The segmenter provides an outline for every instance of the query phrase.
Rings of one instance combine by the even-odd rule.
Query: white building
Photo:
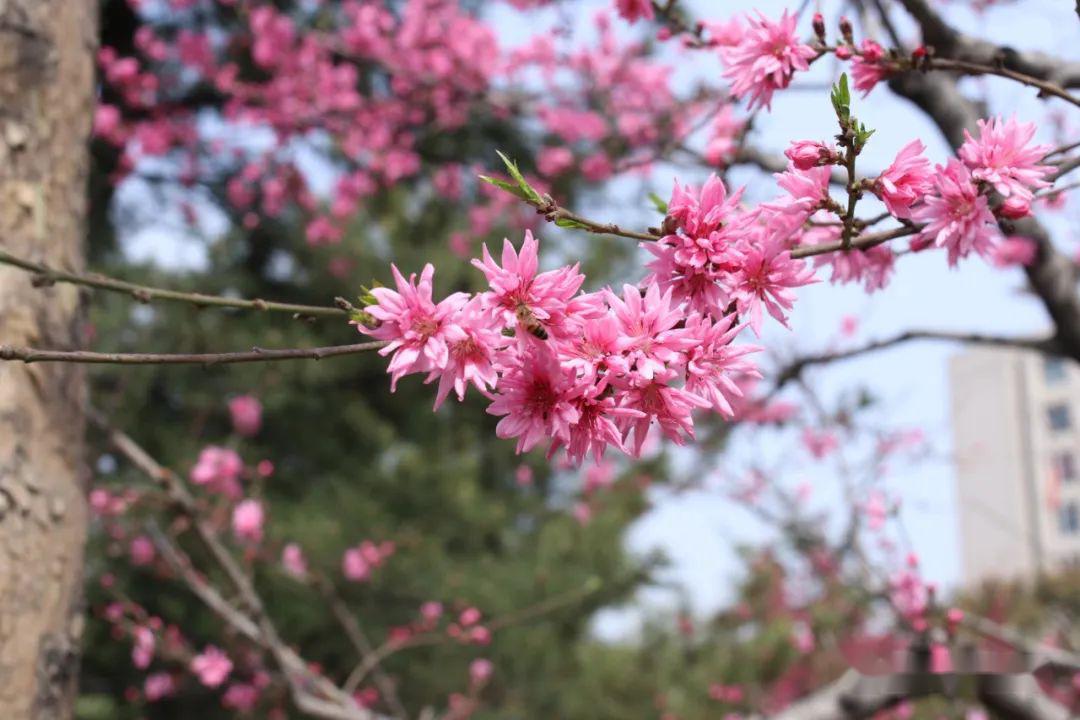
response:
[[[1072,362],[1021,351],[979,348],[954,356],[950,364],[953,436],[958,483],[958,498],[963,576],[965,586],[990,578],[1018,579],[1080,563],[1080,367]]]

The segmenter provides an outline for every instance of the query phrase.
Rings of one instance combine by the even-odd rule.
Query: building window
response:
[[[1059,511],[1059,520],[1061,533],[1067,535],[1074,535],[1080,533],[1080,506],[1075,502],[1069,502],[1061,507]]]
[[[1056,477],[1059,481],[1066,482],[1072,482],[1078,479],[1077,466],[1075,456],[1070,452],[1062,452],[1055,455],[1053,459],[1053,466]]]
[[[1064,359],[1055,357],[1045,357],[1043,363],[1044,379],[1046,383],[1052,385],[1059,384],[1065,381],[1067,377],[1066,372],[1066,364]]]
[[[1049,423],[1052,430],[1059,431],[1063,431],[1069,429],[1071,425],[1071,419],[1068,405],[1060,403],[1049,406],[1047,411]]]

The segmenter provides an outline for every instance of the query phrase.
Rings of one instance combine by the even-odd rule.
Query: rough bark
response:
[[[71,717],[75,694],[82,620],[81,596],[83,555],[87,519],[82,415],[83,375],[78,366],[65,364],[34,366],[5,363],[0,366],[0,719],[39,720]],[[89,137],[93,104],[97,0],[0,0],[0,246],[71,270],[82,269]],[[0,268],[0,340],[73,349],[77,344],[80,304],[78,289],[65,286],[34,288],[28,275],[11,268]]]

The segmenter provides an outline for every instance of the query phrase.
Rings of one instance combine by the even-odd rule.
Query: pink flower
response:
[[[503,337],[497,321],[483,307],[482,298],[474,297],[456,312],[446,333],[447,359],[444,368],[433,370],[425,382],[431,383],[437,376],[439,380],[434,409],[438,410],[452,388],[460,401],[464,399],[466,389],[470,383],[481,393],[490,397],[489,389],[494,388],[498,379],[493,364],[496,351],[507,344],[507,338]]]
[[[782,173],[775,175],[778,187],[788,192],[788,196],[760,205],[761,209],[767,212],[790,216],[789,224],[798,227],[816,211],[826,205],[829,200],[829,184],[831,176],[831,169],[828,165],[802,170],[792,167]]]
[[[786,9],[780,19],[774,23],[759,12],[756,18],[747,16],[746,20],[748,25],[738,45],[720,48],[720,56],[726,66],[724,76],[732,81],[731,93],[737,100],[750,95],[749,107],[762,106],[770,108],[773,92],[788,87],[795,72],[808,70],[808,61],[816,55],[814,49],[800,42],[796,33],[797,16],[789,14]]]
[[[565,442],[567,456],[571,463],[580,464],[590,453],[596,462],[601,462],[607,446],[613,446],[622,451],[626,452],[617,421],[645,417],[644,413],[634,408],[617,406],[614,398],[606,393],[608,387],[606,382],[586,387],[575,399],[573,405],[578,415],[578,420],[569,427],[568,438]],[[564,444],[563,439],[557,437],[552,440],[549,452],[549,457]]]
[[[721,166],[728,164],[732,159],[738,147],[738,139],[741,135],[745,126],[745,121],[736,117],[733,105],[725,105],[717,114],[712,125],[710,137],[706,145],[704,153],[708,162],[714,165]]]
[[[449,359],[448,338],[458,336],[457,328],[452,325],[451,318],[469,298],[465,293],[456,293],[437,304],[432,301],[434,267],[428,263],[423,269],[418,285],[414,274],[406,281],[396,267],[392,265],[397,291],[382,287],[374,288],[371,292],[378,302],[364,309],[381,324],[373,330],[360,325],[359,330],[381,340],[390,341],[380,352],[381,356],[394,353],[387,370],[391,375],[391,391],[395,391],[397,381],[404,375],[420,372],[429,372],[445,368]]]
[[[517,324],[521,333],[528,333],[535,322],[556,336],[562,332],[567,306],[585,279],[576,265],[538,274],[538,244],[531,232],[527,232],[519,255],[507,239],[503,242],[502,267],[496,264],[484,244],[482,260],[473,260],[473,265],[484,273],[491,289],[481,295],[484,306],[499,312],[508,325]]]
[[[144,682],[144,694],[148,702],[155,702],[171,695],[175,692],[176,686],[175,679],[168,673],[161,672],[148,675]]]
[[[204,685],[211,688],[220,686],[227,678],[232,671],[233,664],[226,654],[216,646],[210,645],[205,648],[202,653],[193,658],[190,665],[191,671],[198,676],[199,681]]]
[[[869,39],[864,39],[861,45],[860,54],[855,56],[851,68],[853,84],[856,90],[862,91],[864,98],[875,87],[878,82],[889,75],[889,66],[882,61],[886,52],[878,43]]]
[[[826,457],[836,450],[839,446],[839,442],[835,434],[831,431],[818,431],[810,427],[805,427],[802,433],[802,441],[804,446],[811,455],[816,459],[822,459]]]
[[[1018,123],[1015,117],[1006,121],[996,118],[978,121],[979,137],[976,141],[965,129],[965,141],[958,151],[959,156],[971,171],[972,178],[989,183],[1003,196],[1007,198],[1015,194],[1030,201],[1034,190],[1048,186],[1045,177],[1053,168],[1038,164],[1050,149],[1049,145],[1030,145],[1037,129],[1035,123]]]
[[[302,578],[306,576],[307,572],[307,562],[302,550],[297,543],[289,543],[283,549],[281,559],[282,566],[289,574],[297,578]]]
[[[148,667],[152,661],[155,652],[156,644],[156,639],[154,633],[150,628],[143,626],[138,626],[133,631],[134,639],[134,643],[131,656],[133,665],[137,668],[144,669]]]
[[[794,167],[799,170],[806,170],[823,165],[834,164],[840,158],[836,150],[819,141],[801,140],[792,143],[784,154],[791,162]]]
[[[912,205],[920,201],[933,187],[932,170],[930,163],[922,154],[925,148],[920,140],[914,140],[901,149],[893,162],[874,182],[873,189],[875,193],[883,202],[890,213],[899,218],[909,218]]]
[[[198,485],[205,485],[218,492],[222,492],[232,497],[239,494],[238,480],[243,470],[243,462],[237,453],[230,449],[213,446],[208,446],[201,451],[197,462],[190,474],[191,481]]]
[[[132,539],[130,546],[130,555],[132,564],[136,566],[144,566],[152,563],[156,555],[154,544],[146,535],[140,535]]]
[[[573,401],[577,393],[573,378],[546,345],[519,351],[508,358],[509,363],[498,385],[498,395],[486,411],[492,415],[503,416],[496,428],[497,437],[504,438],[517,437],[517,453],[529,451],[545,438],[557,439],[564,443],[570,440],[570,427],[579,420],[580,415]]]
[[[816,282],[813,269],[803,261],[792,259],[790,252],[785,245],[783,232],[768,232],[759,243],[748,243],[747,249],[743,251],[743,261],[733,280],[733,291],[740,315],[748,314],[750,328],[759,336],[765,310],[780,323],[787,326],[787,318],[783,311],[790,311],[796,298],[792,289]]]
[[[683,352],[693,346],[697,341],[683,330],[675,328],[683,319],[683,313],[672,302],[672,287],[662,294],[657,283],[651,283],[643,295],[636,286],[624,285],[622,299],[608,290],[607,301],[619,326],[621,337],[619,343],[626,352],[633,371],[646,381],[651,380],[655,374],[664,370],[669,363],[680,363]]]
[[[471,661],[469,668],[470,682],[475,686],[481,686],[487,683],[493,673],[494,667],[492,662],[486,659],[481,658]]]
[[[233,683],[227,689],[222,698],[222,704],[224,708],[235,710],[241,713],[249,713],[257,706],[260,693],[259,689],[253,685],[246,683]]]
[[[231,399],[228,404],[233,428],[237,434],[247,437],[251,437],[257,434],[261,426],[262,418],[262,405],[258,399],[250,395],[243,395]]]
[[[540,174],[548,178],[552,178],[562,174],[574,166],[574,156],[571,150],[562,146],[558,147],[546,147],[537,155],[537,168]]]
[[[926,225],[916,239],[947,249],[949,265],[955,265],[959,258],[966,257],[971,251],[986,256],[1001,237],[986,198],[980,194],[967,167],[955,159],[951,159],[946,167],[938,166],[934,179],[934,192],[924,198],[924,202],[913,210],[912,218]]]
[[[704,316],[694,315],[686,322],[687,334],[696,340],[695,344],[687,353],[685,390],[709,402],[712,409],[730,418],[735,415],[731,402],[732,398],[741,398],[744,394],[734,378],[740,375],[761,377],[756,367],[746,356],[762,349],[757,346],[750,345],[732,346],[732,342],[746,325],[734,325],[728,318],[713,322]]]
[[[256,499],[245,499],[234,508],[232,516],[232,529],[236,538],[243,541],[260,542],[263,536],[264,512],[263,505]]]
[[[693,439],[694,435],[692,413],[695,408],[706,408],[710,406],[710,402],[682,389],[674,387],[670,383],[678,374],[670,369],[653,375],[652,380],[646,380],[637,375],[626,387],[618,389],[617,396],[620,406],[634,409],[643,413],[642,417],[625,420],[621,423],[626,434],[633,432],[634,437],[633,454],[639,457],[651,426],[655,422],[667,438],[679,445],[684,444],[683,432]]]
[[[459,614],[459,622],[462,626],[467,627],[474,625],[480,621],[482,617],[481,611],[474,607],[468,607]]]
[[[652,20],[654,16],[653,8],[650,0],[615,0],[615,4],[619,15],[626,20],[631,23],[635,22],[639,19]]]
[[[989,258],[993,265],[1001,268],[1015,266],[1024,266],[1029,265],[1034,261],[1038,248],[1035,242],[1028,238],[1020,236],[1008,236],[992,249]]]
[[[806,622],[800,621],[795,623],[792,629],[792,643],[796,650],[801,654],[807,654],[811,652],[815,649],[815,638],[811,627]]]
[[[427,623],[436,623],[443,614],[443,607],[441,603],[433,601],[428,601],[423,603],[420,610],[421,615]]]

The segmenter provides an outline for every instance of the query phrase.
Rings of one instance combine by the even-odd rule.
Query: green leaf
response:
[[[512,194],[520,199],[528,201],[530,199],[527,193],[518,186],[503,180],[489,176],[481,175],[478,177],[483,181],[500,188]]]
[[[588,229],[588,226],[576,220],[570,218],[560,217],[555,220],[555,223],[558,227],[576,229]]]
[[[841,121],[847,121],[850,116],[850,111],[851,99],[847,76],[844,72],[835,86],[832,87],[831,99],[834,109]]]
[[[496,151],[498,155],[505,165],[509,174],[516,181],[519,188],[526,195],[522,198],[538,204],[542,202],[540,195],[526,180],[515,162],[511,160],[504,154],[500,151]]]
[[[668,209],[668,203],[665,201],[658,195],[654,192],[650,192],[648,196],[649,200],[653,203],[658,212],[666,216]]]

